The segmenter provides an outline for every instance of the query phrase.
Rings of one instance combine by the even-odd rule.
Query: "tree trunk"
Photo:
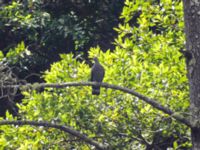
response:
[[[188,55],[185,55],[187,64],[188,76],[190,87],[190,110],[192,115],[191,120],[195,127],[191,130],[191,137],[193,146],[193,150],[200,150],[200,0],[183,0],[184,10],[185,29],[186,39],[186,50]]]

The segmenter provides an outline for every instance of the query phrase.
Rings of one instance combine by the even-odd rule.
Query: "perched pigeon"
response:
[[[102,82],[104,77],[105,71],[103,67],[99,62],[97,58],[98,57],[94,57],[94,60],[95,62],[92,68],[91,73],[91,81],[94,82]],[[92,94],[95,95],[99,95],[100,93],[100,86],[92,86]]]

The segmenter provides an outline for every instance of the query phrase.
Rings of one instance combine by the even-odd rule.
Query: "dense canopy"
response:
[[[3,93],[0,104],[4,111],[0,115],[8,120],[47,122],[66,126],[79,132],[88,138],[114,149],[144,149],[148,150],[155,149],[191,149],[191,143],[189,127],[177,121],[173,117],[155,108],[133,95],[109,88],[101,88],[101,93],[97,96],[91,94],[91,86],[73,86],[62,88],[47,87],[38,89],[37,87],[42,82],[60,84],[67,82],[86,82],[90,80],[92,59],[97,56],[105,71],[104,82],[134,90],[154,100],[161,105],[172,110],[177,115],[181,115],[187,118],[189,109],[189,89],[185,61],[180,49],[184,49],[185,38],[184,33],[183,6],[182,2],[178,0],[127,0],[123,1],[117,0],[86,0],[78,1],[68,0],[64,1],[60,0],[55,1],[51,0],[16,0],[11,2],[7,1],[0,1],[0,53],[1,63],[5,65],[7,70],[0,68],[0,73],[13,79],[8,84],[4,78],[0,76],[2,85],[25,85],[32,82],[32,88],[23,88],[17,89],[13,88]],[[23,125],[19,123],[11,126],[7,125],[1,126],[0,147],[4,149],[80,149],[84,150],[95,149],[95,144],[76,136],[43,123],[43,127],[31,125]],[[9,107],[4,104],[9,100]],[[11,94],[12,98],[3,96]]]

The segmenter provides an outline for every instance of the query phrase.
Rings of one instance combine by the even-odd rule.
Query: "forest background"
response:
[[[106,72],[104,82],[115,85],[132,89],[154,100],[159,104],[174,111],[188,118],[189,104],[189,90],[185,60],[179,49],[184,49],[185,41],[183,11],[183,3],[179,0],[101,0],[28,0],[0,0],[0,30],[1,88],[0,111],[1,120],[16,121],[13,125],[0,125],[0,149],[81,149],[85,150],[106,147],[113,149],[144,149],[148,150],[182,149],[186,150],[191,148],[190,128],[185,124],[173,119],[172,115],[164,113],[132,95],[108,88],[101,88],[101,94],[97,96],[91,95],[91,86],[79,86],[63,88],[54,88],[50,87],[36,88],[43,82],[49,84],[53,83],[58,84],[69,82],[86,82],[90,80],[90,73],[93,57],[97,56],[104,67]],[[8,85],[25,85],[32,82],[32,88],[2,88]],[[52,124],[70,127],[70,131],[77,131],[76,134],[67,133],[59,127],[55,128]],[[28,121],[24,123],[19,121]]]

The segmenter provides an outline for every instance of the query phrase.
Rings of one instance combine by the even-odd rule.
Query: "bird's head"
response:
[[[95,57],[92,59],[96,62],[94,63],[98,63],[98,59],[99,58]]]

